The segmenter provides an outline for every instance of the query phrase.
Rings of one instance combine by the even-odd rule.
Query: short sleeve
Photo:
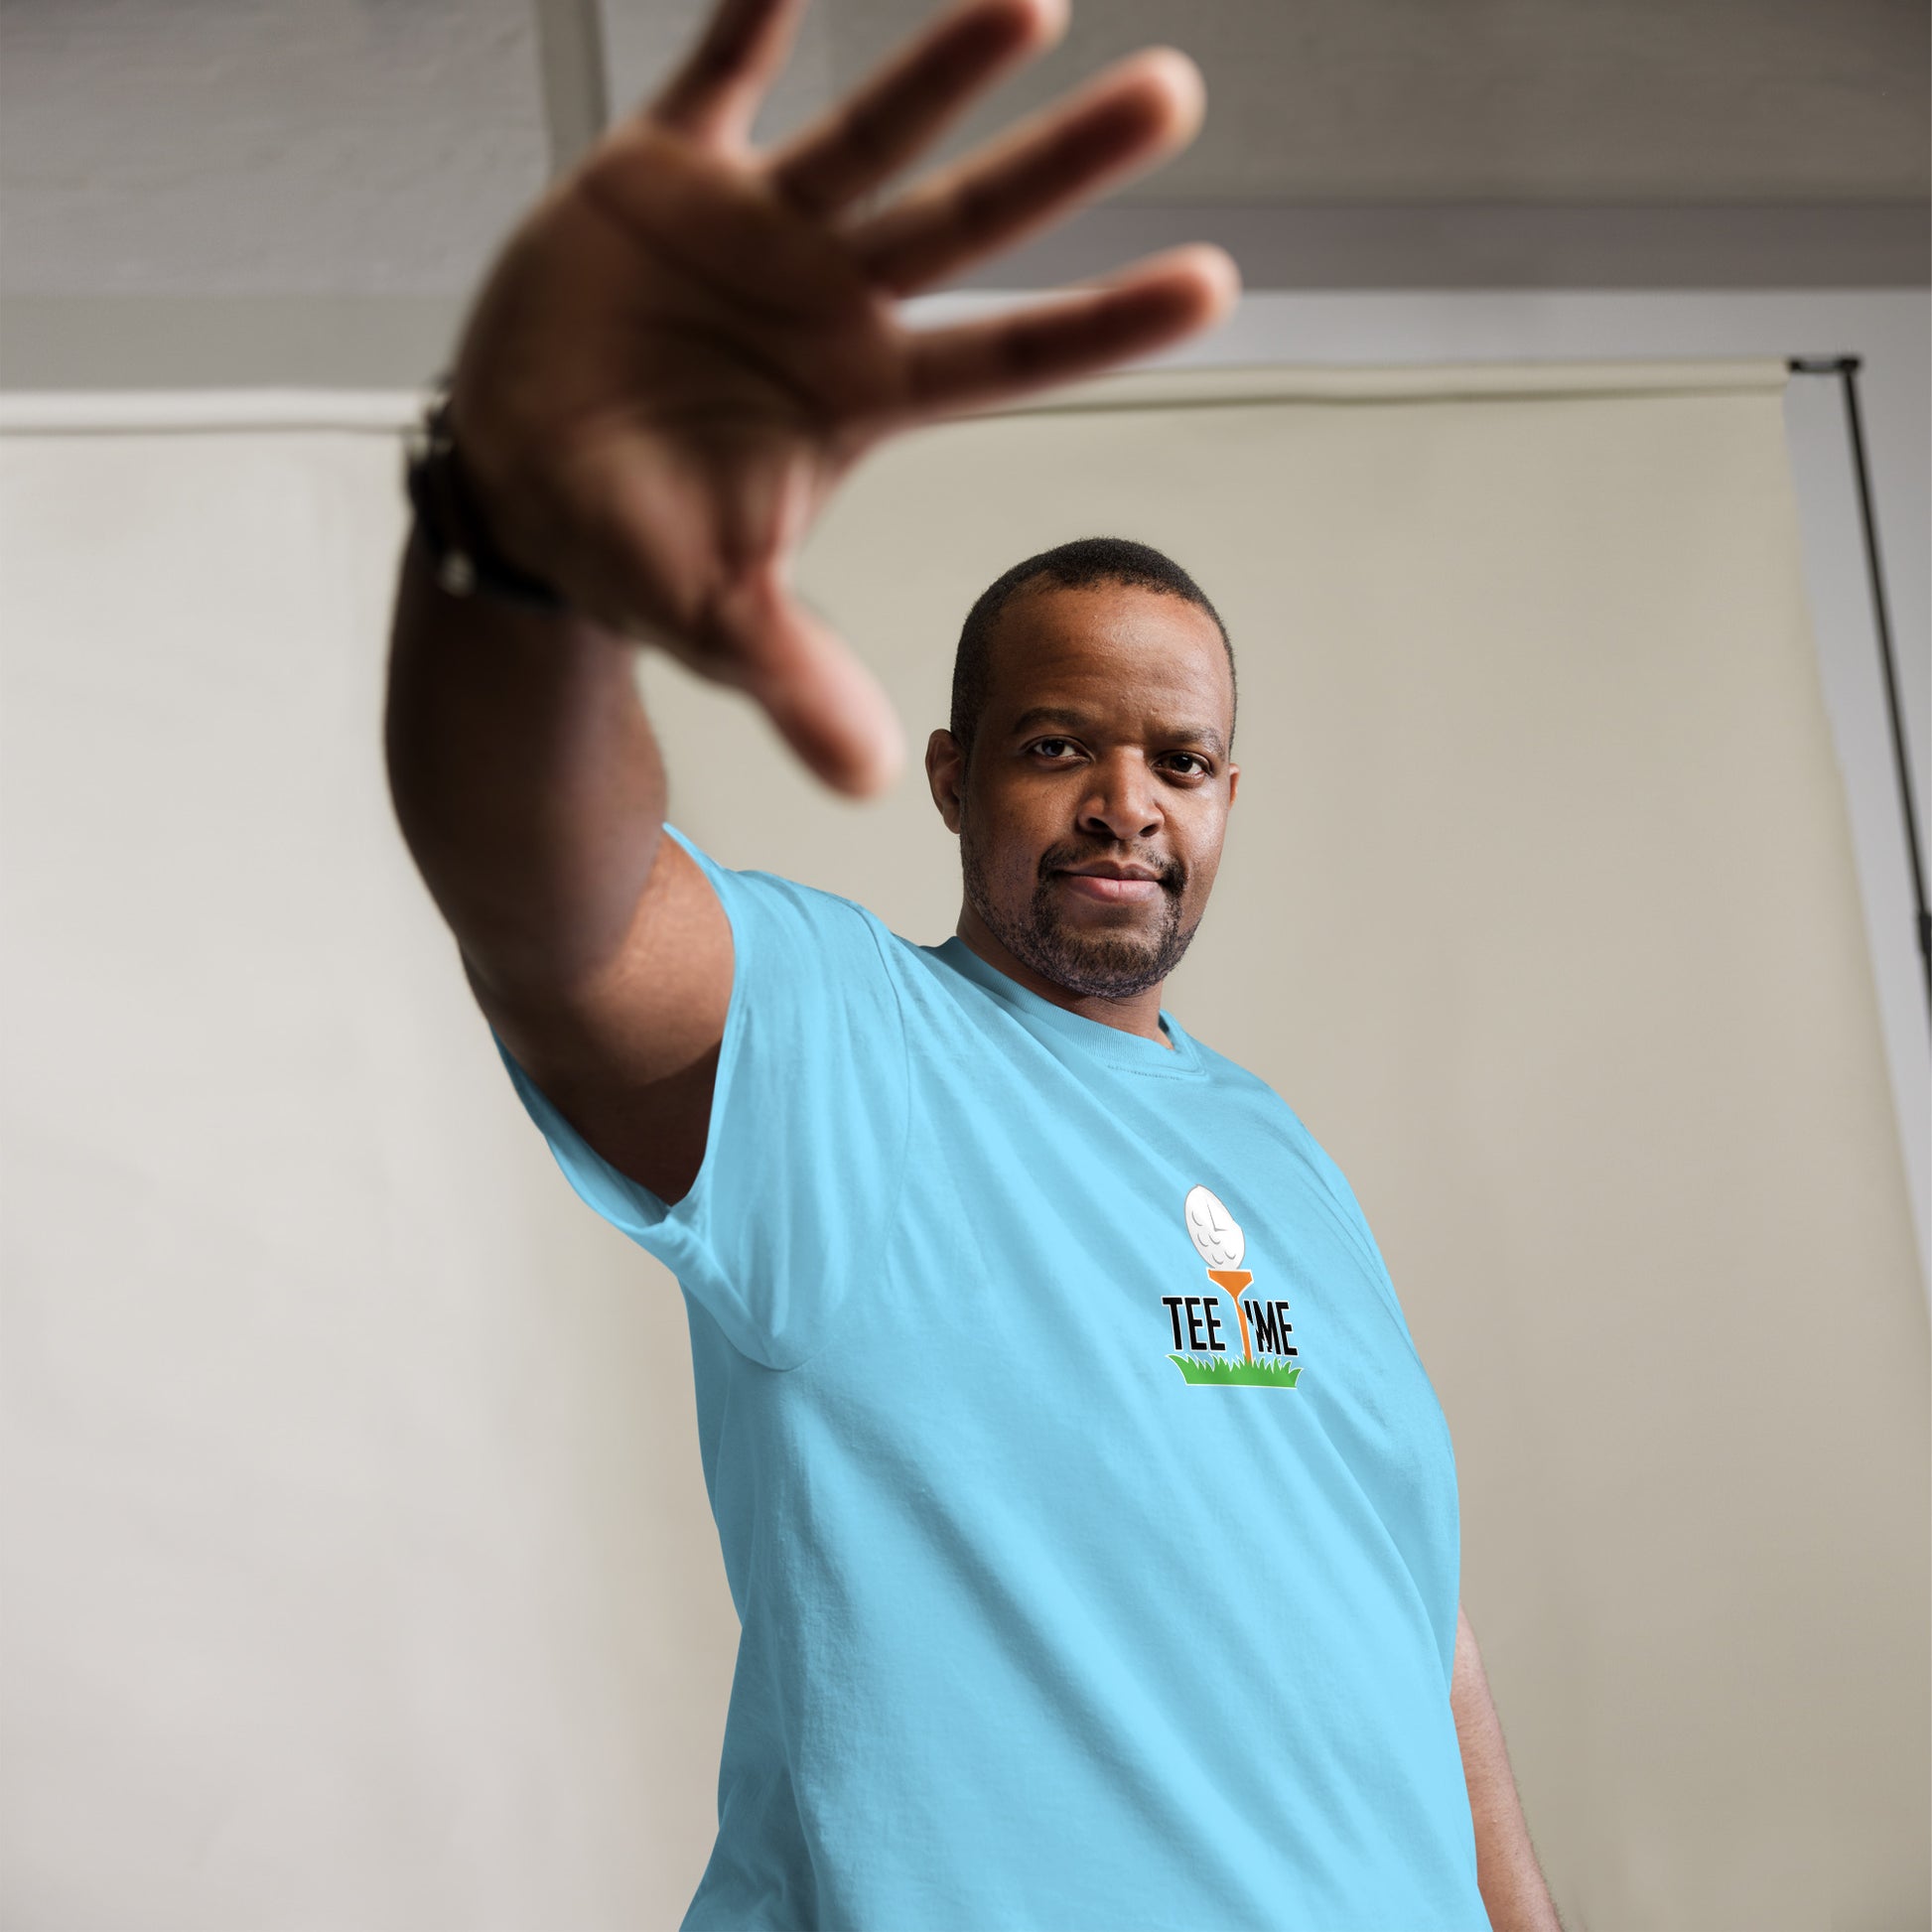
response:
[[[734,952],[733,978],[701,1169],[690,1190],[672,1205],[592,1150],[490,1031],[513,1085],[574,1190],[595,1210],[660,1260],[741,1351],[774,1370],[794,1367],[817,1349],[848,1296],[882,1292],[874,1271],[896,1208],[906,1153],[910,1070],[903,1014],[890,959],[891,936],[874,914],[854,901],[766,872],[724,868],[674,826],[665,825],[707,875],[731,922]]]
[[[1413,1351],[1414,1343],[1399,1297],[1382,1253],[1352,1187],[1339,1168],[1323,1151],[1322,1159],[1331,1187],[1343,1204],[1377,1285],[1385,1297],[1398,1325]]]
[[[1383,1256],[1356,1195],[1341,1169],[1294,1111],[1283,1103],[1306,1155],[1325,1186],[1348,1233],[1412,1352],[1415,1346],[1406,1315]]]

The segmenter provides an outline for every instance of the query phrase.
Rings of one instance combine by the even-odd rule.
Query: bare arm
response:
[[[633,682],[635,644],[588,620],[446,595],[413,542],[403,559],[392,639],[385,739],[392,794],[407,843],[458,944],[474,997],[510,1051],[603,1158],[670,1202],[683,1198],[701,1168],[733,966],[730,926],[696,864],[664,834],[664,764]]]
[[[1536,1859],[1480,1656],[1465,1612],[1458,1606],[1458,1626],[1452,1675],[1451,1699],[1474,1825],[1478,1863],[1478,1883],[1494,1932],[1564,1932]]]
[[[431,893],[472,967],[504,986],[563,992],[619,949],[651,870],[665,815],[664,765],[634,685],[635,643],[587,620],[543,614],[492,600],[452,598],[438,587],[418,546],[411,543],[402,563],[394,617],[384,732],[389,778],[400,825]]]

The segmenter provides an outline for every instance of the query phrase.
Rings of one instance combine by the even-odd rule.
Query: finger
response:
[[[720,0],[698,44],[644,111],[645,117],[697,140],[728,146],[743,145],[762,98],[784,63],[804,0]]]
[[[1075,94],[855,225],[847,237],[862,267],[878,286],[896,294],[909,294],[944,279],[962,266],[1042,227],[1091,196],[1166,158],[1192,138],[1201,118],[1205,94],[1197,68],[1174,49],[1150,49],[1125,61]]]
[[[1007,69],[1060,39],[1067,21],[1067,0],[969,0],[898,53],[846,101],[774,153],[768,167],[773,185],[796,205],[816,214],[837,210],[885,180],[930,143],[971,99]]]
[[[841,637],[786,591],[772,567],[749,580],[715,608],[716,630],[730,682],[744,689],[765,712],[791,749],[822,781],[852,796],[868,798],[890,787],[903,767],[905,740],[897,712],[882,684]]]
[[[1164,348],[1225,318],[1238,300],[1241,279],[1232,258],[1216,246],[1192,244],[1149,258],[1066,297],[976,322],[911,334],[906,350],[906,395],[915,420],[1013,399]]]

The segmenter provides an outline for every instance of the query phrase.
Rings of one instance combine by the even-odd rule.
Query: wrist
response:
[[[414,531],[439,585],[448,596],[484,596],[552,614],[567,611],[569,604],[554,584],[510,559],[502,549],[483,510],[476,480],[457,444],[452,418],[448,379],[437,384],[408,440],[404,479],[414,514]]]

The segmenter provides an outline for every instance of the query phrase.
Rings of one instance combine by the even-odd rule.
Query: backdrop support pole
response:
[[[1911,780],[1908,743],[1905,737],[1887,604],[1877,538],[1857,387],[1861,356],[1846,355],[1788,358],[1792,373],[1837,374],[1841,379],[1858,487],[1869,584],[1875,618],[1893,749],[1894,764],[1915,897],[1917,937],[1929,1005],[1932,1009],[1932,910],[1928,909],[1924,863],[1918,837]]]

